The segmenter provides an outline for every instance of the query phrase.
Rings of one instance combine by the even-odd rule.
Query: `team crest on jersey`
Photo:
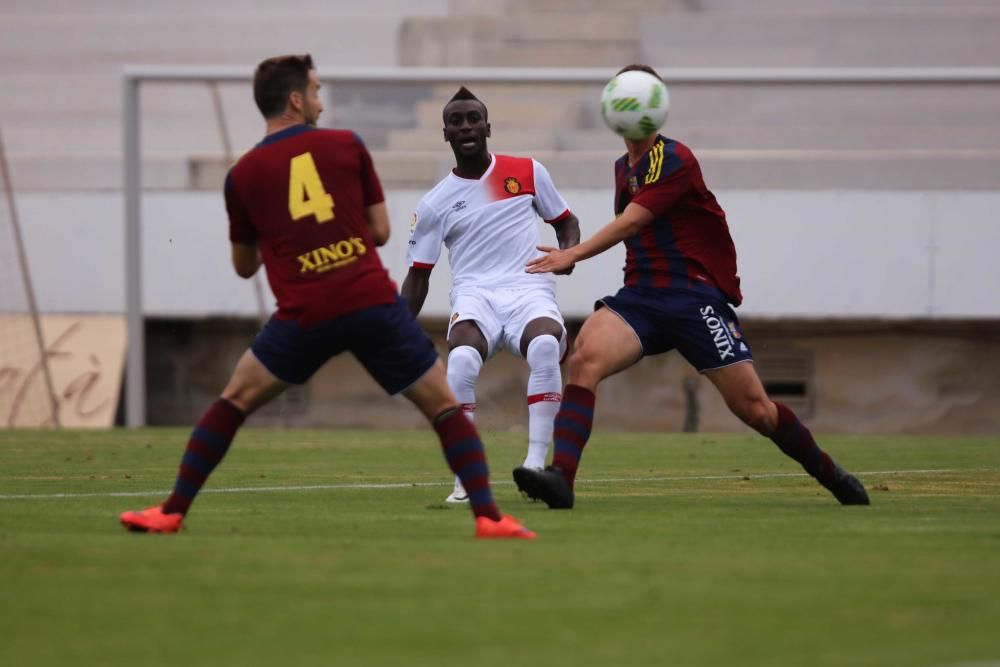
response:
[[[504,187],[505,191],[512,195],[516,195],[520,192],[522,187],[519,181],[514,177],[507,177],[504,182]]]
[[[637,191],[639,187],[638,180],[637,176],[631,176],[628,180],[628,186],[630,193],[634,195]]]

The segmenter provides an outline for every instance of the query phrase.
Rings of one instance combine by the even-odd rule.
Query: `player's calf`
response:
[[[569,383],[565,389],[562,402],[554,421],[554,451],[552,468],[560,472],[571,491],[583,452],[591,434],[596,397],[594,393],[588,389]]]
[[[444,412],[433,420],[433,426],[439,437],[449,467],[459,478],[467,493],[470,506],[476,517],[487,517],[494,520],[500,520],[501,516],[493,497],[489,479],[489,473],[483,445],[474,426],[462,413],[458,406]]]
[[[787,455],[800,463],[804,470],[812,476],[833,494],[842,505],[870,505],[869,497],[863,485],[857,478],[846,471],[818,446],[809,430],[788,407],[781,403],[774,402],[777,412],[777,424],[770,436],[771,440]]]

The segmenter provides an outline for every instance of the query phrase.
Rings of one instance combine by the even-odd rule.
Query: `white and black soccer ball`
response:
[[[604,121],[613,132],[627,139],[641,140],[657,132],[665,123],[669,109],[669,95],[665,84],[657,77],[646,72],[637,70],[623,72],[614,77],[605,87],[601,96],[601,111]]]

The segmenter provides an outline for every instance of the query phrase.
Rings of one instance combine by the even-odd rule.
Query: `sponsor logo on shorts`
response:
[[[734,347],[734,340],[730,332],[730,328],[715,312],[714,308],[711,305],[700,308],[700,312],[703,320],[710,334],[720,356],[720,360],[724,360],[728,358],[735,358]]]
[[[300,264],[300,273],[307,273],[312,272],[321,273],[347,265],[357,261],[359,257],[366,254],[367,249],[361,237],[352,237],[310,251],[297,257]]]
[[[410,228],[410,232],[412,236],[416,228],[418,221],[418,216],[416,212],[414,212],[411,219]]]
[[[516,195],[521,191],[522,187],[520,183],[517,178],[511,177],[507,177],[504,182],[504,187],[505,191],[512,195]]]
[[[457,312],[453,313],[450,319],[450,323],[454,325],[455,321],[459,318],[459,314],[460,313]]]

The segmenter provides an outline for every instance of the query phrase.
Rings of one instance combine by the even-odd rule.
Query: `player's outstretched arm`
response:
[[[261,264],[261,258],[257,244],[232,243],[232,262],[235,272],[241,277],[247,279],[251,278],[256,272]]]
[[[368,224],[372,234],[374,243],[378,247],[384,246],[387,242],[390,236],[390,225],[388,211],[385,201],[366,207],[365,213]]]
[[[558,240],[559,248],[564,250],[575,246],[580,243],[580,227],[578,218],[572,212],[569,216],[553,225]],[[553,272],[561,275],[567,275],[572,273],[573,267],[568,269]]]
[[[528,273],[564,272],[578,262],[599,254],[628,238],[638,233],[652,221],[653,213],[638,204],[630,203],[620,216],[605,226],[588,239],[577,245],[565,250],[540,245],[538,249],[548,254],[532,260],[527,263],[526,269]]]
[[[425,301],[429,287],[430,269],[423,268],[411,267],[401,287],[401,296],[406,299],[410,312],[413,317],[417,317]]]

